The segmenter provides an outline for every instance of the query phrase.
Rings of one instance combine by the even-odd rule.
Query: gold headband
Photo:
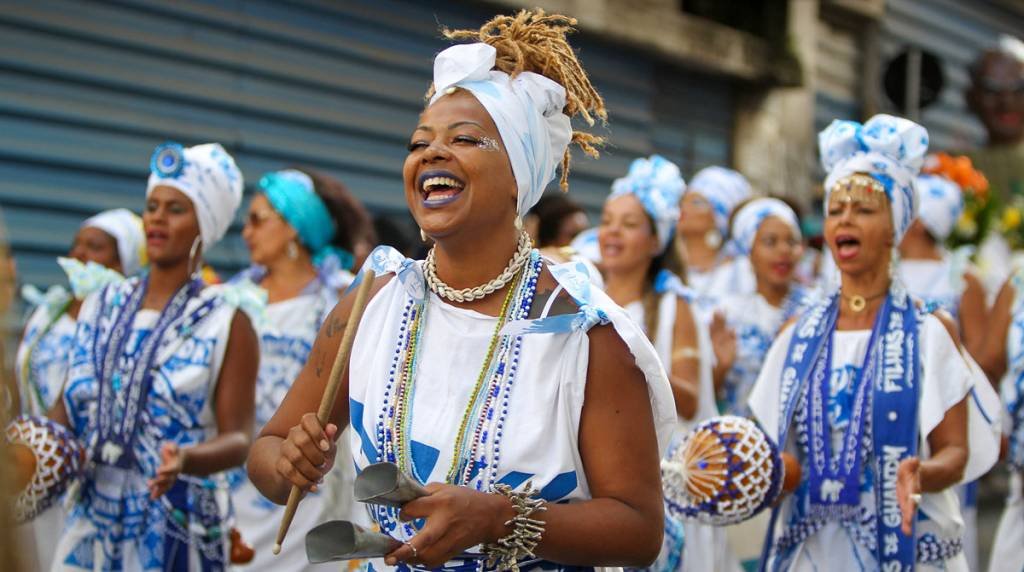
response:
[[[856,202],[872,204],[883,206],[889,202],[883,185],[872,176],[856,173],[842,178],[834,184],[830,192],[830,202],[836,200],[842,203],[852,203]]]

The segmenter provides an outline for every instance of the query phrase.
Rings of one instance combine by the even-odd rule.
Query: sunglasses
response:
[[[246,219],[248,225],[254,228],[257,228],[267,221],[275,218],[279,218],[279,214],[269,211],[264,211],[260,212],[256,211],[250,211]]]

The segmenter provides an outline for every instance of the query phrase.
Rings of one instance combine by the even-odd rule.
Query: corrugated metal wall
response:
[[[858,36],[854,31],[825,20],[819,20],[816,32],[815,77],[815,128],[818,133],[829,125],[834,119],[848,119],[859,120],[861,115],[860,88],[862,77],[862,53]]]
[[[954,150],[972,147],[984,142],[984,131],[980,124],[967,109],[963,94],[970,81],[967,69],[981,51],[995,46],[1001,33],[1024,35],[1024,13],[1010,9],[1007,5],[984,0],[887,0],[885,16],[882,23],[882,66],[910,44],[933,53],[941,59],[946,83],[939,101],[923,111],[920,119],[930,132],[933,150]],[[879,98],[893,111],[891,104],[883,95]]]
[[[90,213],[120,205],[140,210],[150,154],[156,144],[171,138],[187,144],[218,140],[233,153],[251,186],[261,172],[291,164],[310,165],[337,176],[376,212],[402,212],[401,169],[408,135],[422,106],[422,94],[430,79],[431,56],[446,45],[437,32],[439,23],[455,27],[478,25],[494,11],[472,3],[404,0],[304,0],[118,1],[30,0],[4,2],[0,15],[0,196],[22,282],[44,284],[61,280],[53,257],[65,252],[79,222]],[[572,183],[574,195],[592,208],[600,205],[611,179],[622,174],[634,156],[659,151],[680,162],[686,173],[713,162],[728,162],[734,90],[724,81],[659,65],[641,54],[582,35],[573,43],[609,103],[611,145],[602,161],[578,160]],[[246,260],[245,247],[234,233],[210,254],[214,266],[231,271]]]

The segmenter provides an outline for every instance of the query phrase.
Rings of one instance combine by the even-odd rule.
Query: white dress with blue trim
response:
[[[71,294],[63,287],[53,286],[39,299],[26,324],[23,337],[17,349],[15,371],[21,402],[21,413],[44,416],[60,395],[69,368],[68,351],[74,337],[77,322],[65,311],[72,300]],[[24,546],[35,546],[35,563],[40,570],[49,570],[53,557],[53,546],[64,526],[64,509],[59,502],[30,521],[18,527],[19,542]]]
[[[260,358],[256,389],[254,436],[258,435],[277,410],[306,362],[323,321],[337,302],[338,288],[317,276],[298,296],[266,305],[266,318],[254,324],[260,343]],[[244,566],[244,570],[312,570],[330,568],[331,564],[313,565],[308,562],[302,542],[285,542],[281,554],[274,555],[271,551],[285,507],[267,500],[249,480],[244,469],[230,472],[236,526],[244,541],[255,548],[255,558]],[[340,518],[364,523],[367,517],[357,518],[361,513],[351,514],[354,473],[350,463],[337,463],[319,492],[306,495],[295,515],[292,525],[296,530],[309,530],[326,519],[325,510],[340,511]],[[260,268],[252,267],[231,281],[258,283],[264,274]],[[338,458],[346,459],[349,455],[346,435],[339,439]],[[332,502],[345,503],[345,507],[328,507]]]
[[[487,379],[496,380],[484,397],[491,397],[472,418],[469,431],[487,436],[472,440],[479,455],[459,455],[457,469],[464,485],[487,491],[500,482],[520,490],[530,481],[543,499],[557,504],[591,499],[578,441],[590,346],[588,330],[597,324],[611,324],[632,352],[647,381],[660,451],[666,450],[676,420],[671,389],[656,354],[641,330],[602,292],[592,287],[588,276],[572,263],[547,267],[559,284],[579,305],[578,313],[520,320],[506,324],[498,349],[498,364]],[[405,362],[405,347],[416,312],[423,311],[419,347],[415,355],[415,391],[408,395],[407,432],[402,433],[410,473],[422,483],[448,482],[460,423],[478,379],[498,318],[448,304],[426,289],[420,263],[407,259],[391,248],[381,246],[372,253],[366,264],[380,274],[397,273],[368,303],[351,355],[349,385],[352,457],[357,471],[373,463],[395,458],[385,431],[396,408],[396,372]],[[395,510],[377,507],[371,512],[382,531],[404,542],[413,536],[419,523],[399,523]],[[477,569],[483,566],[478,547],[447,564],[446,569]],[[528,288],[534,282],[543,264],[536,250],[527,265]],[[520,564],[527,568],[560,568],[552,563],[533,561]],[[516,296],[527,307],[533,296]]]
[[[728,547],[725,529],[689,520],[682,523],[685,542],[685,549],[674,570],[713,570],[725,572],[739,570],[739,564],[733,557]],[[652,338],[660,360],[667,368],[671,367],[678,302],[680,298],[691,300],[692,293],[674,277],[661,273],[654,289],[660,291],[657,308],[658,313],[657,330]],[[689,420],[678,419],[673,444],[696,424],[717,414],[712,373],[713,352],[706,326],[694,316],[698,337],[698,351],[701,359],[698,404],[694,418]],[[646,323],[645,308],[640,300],[625,306],[626,311],[635,322],[643,328]],[[666,536],[672,532],[671,526],[667,525]]]
[[[1000,383],[1000,392],[1004,408],[1003,431],[1009,438],[1009,448],[1006,461],[1010,471],[1009,494],[996,533],[989,565],[989,572],[1018,572],[1024,568],[1024,482],[1024,272],[1019,270],[1010,278],[1014,293],[1014,300],[1011,309],[1011,320],[1006,342],[1007,369]]]
[[[225,568],[229,511],[228,485],[224,472],[206,477],[181,475],[166,495],[151,501],[146,484],[161,464],[159,450],[165,441],[187,447],[212,439],[217,433],[213,400],[236,308],[246,304],[246,294],[225,286],[210,286],[186,298],[176,318],[170,319],[148,363],[148,383],[137,386],[133,372],[164,313],[140,308],[133,316],[125,311],[136,297],[142,279],[134,278],[106,287],[84,300],[70,357],[71,367],[64,397],[71,432],[87,447],[86,474],[71,496],[66,528],[56,548],[54,570],[219,570]],[[115,428],[126,420],[134,420],[137,430],[124,447],[100,438],[104,410]],[[122,354],[106,356],[112,337],[124,339]],[[110,382],[102,382],[108,356],[114,372]],[[148,386],[148,391],[140,390],[136,401],[132,388]]]
[[[930,314],[921,314],[918,327],[922,376],[918,413],[921,459],[929,458],[927,436],[942,420],[946,411],[967,397],[969,414],[969,457],[963,482],[968,482],[987,472],[998,456],[998,415],[994,393],[983,374],[964,357],[939,319]],[[809,493],[806,477],[793,495],[786,497],[781,506],[778,523],[766,566],[767,570],[809,571],[816,570],[877,570],[879,566],[875,559],[877,510],[874,463],[865,461],[860,480],[860,517],[849,520],[817,520],[804,513]],[[918,570],[969,570],[961,547],[964,528],[958,495],[953,487],[940,492],[923,494],[915,527]],[[865,360],[871,334],[868,330],[835,331],[825,408],[831,429],[832,450],[839,453],[844,435],[849,429],[854,397],[850,381],[855,379]],[[795,327],[790,325],[779,336],[768,353],[762,370],[748,401],[751,410],[768,436],[777,440],[780,419],[781,381]],[[806,456],[798,429],[789,432],[785,448],[800,460],[805,478],[808,473]],[[792,425],[799,426],[800,411],[807,411],[802,399]],[[872,455],[870,447],[865,447],[865,455]]]

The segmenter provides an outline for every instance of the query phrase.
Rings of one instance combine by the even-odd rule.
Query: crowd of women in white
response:
[[[446,50],[436,59],[433,96],[412,138],[404,174],[411,213],[437,245],[424,265],[383,247],[366,257],[365,266],[398,278],[376,285],[331,425],[307,425],[352,301],[343,298],[367,216],[339,184],[315,172],[288,168],[259,178],[242,230],[253,264],[225,285],[207,286],[200,275],[202,256],[226,233],[242,201],[242,173],[220,145],[163,145],[154,151],[142,218],[123,208],[98,214],[82,223],[68,257],[60,260],[72,288],[25,292],[34,307],[18,350],[16,370],[22,413],[51,416],[82,442],[90,469],[68,499],[25,526],[35,536],[39,568],[63,570],[218,570],[231,566],[239,536],[257,549],[250,569],[310,569],[297,541],[274,559],[269,549],[290,483],[310,490],[292,529],[307,530],[331,514],[376,525],[405,543],[386,563],[457,566],[481,562],[478,545],[495,540],[488,520],[457,524],[440,503],[408,505],[403,521],[390,508],[362,514],[351,505],[351,478],[368,463],[391,459],[420,480],[477,492],[433,488],[434,498],[457,498],[468,515],[484,514],[495,485],[535,484],[550,508],[537,566],[635,564],[654,555],[641,540],[651,497],[631,497],[630,487],[658,488],[656,470],[625,471],[656,446],[663,456],[687,425],[721,413],[751,416],[804,467],[800,487],[758,524],[731,531],[667,518],[656,570],[736,570],[751,557],[771,570],[972,569],[977,560],[969,492],[955,493],[987,472],[998,459],[1000,430],[1007,435],[1011,489],[990,570],[1020,570],[1024,563],[1024,324],[1023,271],[988,298],[966,257],[942,247],[963,206],[959,188],[951,180],[918,174],[928,151],[927,132],[909,120],[879,115],[864,124],[838,120],[819,136],[825,183],[824,261],[809,264],[797,215],[782,199],[761,197],[740,173],[723,167],[705,167],[686,185],[678,167],[660,155],[639,159],[613,184],[596,229],[579,237],[576,251],[532,249],[519,224],[540,198],[572,140],[569,113],[601,113],[604,105],[567,77],[497,68],[495,52],[509,47],[482,39]],[[495,288],[505,296],[453,301],[444,282],[474,285],[492,279],[507,263],[514,272]],[[249,477],[240,468],[253,433],[262,435],[249,456]],[[608,420],[640,403],[622,428]],[[639,442],[624,441],[634,424]]]

